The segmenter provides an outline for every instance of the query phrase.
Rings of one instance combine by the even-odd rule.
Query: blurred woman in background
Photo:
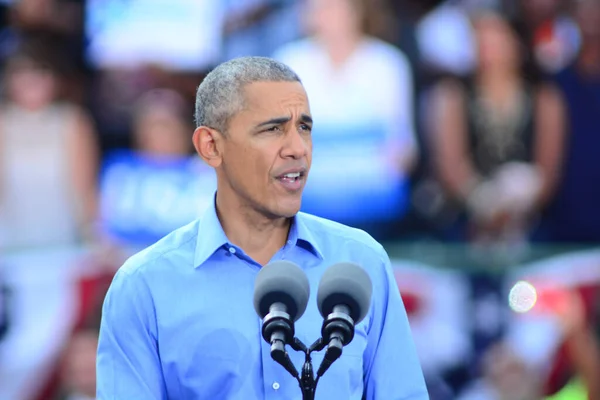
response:
[[[153,89],[143,94],[134,104],[133,115],[133,134],[134,148],[138,153],[157,158],[169,158],[186,157],[191,155],[192,147],[190,133],[193,129],[188,122],[188,105],[184,99],[179,93],[169,89]]]
[[[314,120],[313,137],[314,149],[310,180],[303,197],[303,210],[364,229],[380,240],[394,236],[393,223],[401,219],[405,212],[409,196],[407,180],[417,156],[417,145],[414,130],[412,71],[405,55],[397,48],[369,34],[369,21],[373,21],[372,14],[377,8],[359,0],[307,0],[303,15],[309,37],[290,43],[277,51],[274,57],[292,67],[302,80],[307,91]]]
[[[161,88],[148,91],[138,98],[133,107],[132,124],[133,149],[110,152],[104,159],[100,182],[100,226],[107,240],[126,250],[127,254],[150,245],[172,231],[192,221],[213,199],[216,183],[215,176],[211,169],[192,154],[190,116],[192,112],[188,104],[178,92]]]
[[[478,64],[474,75],[464,83],[454,80],[442,81],[434,91],[431,121],[431,137],[437,174],[448,195],[466,215],[466,223],[459,222],[453,238],[489,243],[520,242],[528,234],[532,219],[552,197],[561,171],[562,149],[565,132],[565,110],[560,96],[555,88],[546,83],[538,83],[527,68],[530,59],[522,47],[516,32],[501,15],[491,12],[483,12],[472,19],[478,47]]]
[[[511,24],[499,14],[485,10],[471,16],[477,47],[477,66],[472,76],[464,80],[448,79],[442,81],[433,89],[428,130],[430,135],[433,166],[456,217],[443,234],[449,240],[467,241],[480,257],[472,260],[480,267],[469,274],[472,317],[471,328],[473,359],[465,363],[470,379],[476,381],[486,373],[486,354],[503,340],[509,328],[505,308],[502,267],[519,261],[522,254],[519,250],[528,238],[531,225],[540,210],[553,195],[561,167],[563,137],[565,133],[564,107],[560,97],[553,87],[538,80],[528,65],[531,61]]]
[[[57,72],[37,48],[23,48],[8,60],[5,75],[5,97],[0,109],[0,248],[13,250],[41,247],[71,246],[93,237],[93,227],[96,209],[96,183],[97,150],[93,125],[87,114],[75,105],[58,101],[59,83]]]

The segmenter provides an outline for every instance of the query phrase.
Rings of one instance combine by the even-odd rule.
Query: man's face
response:
[[[305,185],[311,163],[312,153],[312,141],[311,137],[312,123],[307,95],[302,85],[298,82],[256,82],[245,87],[245,100],[243,109],[230,119],[225,140],[222,141],[222,158],[219,173],[221,182],[227,185],[227,195],[236,195],[242,206],[250,208],[270,218],[291,217],[300,210],[302,192]]]

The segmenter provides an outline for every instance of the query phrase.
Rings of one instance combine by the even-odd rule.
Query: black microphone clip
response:
[[[322,342],[319,347],[323,348],[327,346],[325,354],[317,373],[317,377],[322,376],[332,364],[335,361],[341,356],[344,346],[350,343],[354,337],[355,328],[353,319],[350,316],[350,308],[345,304],[333,306],[333,312],[329,314],[322,324]]]
[[[262,335],[265,341],[271,344],[271,349],[270,351],[272,359],[281,365],[293,376],[297,378],[299,375],[289,356],[285,347],[288,344],[294,344],[294,325],[288,312],[285,305],[281,303],[275,303],[270,306],[268,314],[264,317],[262,327]]]

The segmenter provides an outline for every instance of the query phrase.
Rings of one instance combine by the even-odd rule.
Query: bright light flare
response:
[[[525,313],[530,311],[535,305],[537,301],[537,292],[534,286],[530,283],[520,279],[511,289],[508,298],[509,305],[512,310],[518,313]]]

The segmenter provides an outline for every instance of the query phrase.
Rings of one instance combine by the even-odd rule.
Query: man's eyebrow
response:
[[[300,119],[302,122],[312,124],[313,122],[313,121],[312,117],[306,114],[302,114]]]
[[[279,125],[284,124],[290,121],[292,117],[278,117],[260,123],[255,127],[259,128],[264,126],[273,125]],[[302,114],[300,117],[300,121],[304,123],[308,123],[312,125],[313,121],[312,117],[306,114]]]
[[[257,127],[261,127],[269,125],[279,125],[284,124],[290,121],[292,117],[277,117],[279,118],[274,118],[261,123],[257,125]]]

